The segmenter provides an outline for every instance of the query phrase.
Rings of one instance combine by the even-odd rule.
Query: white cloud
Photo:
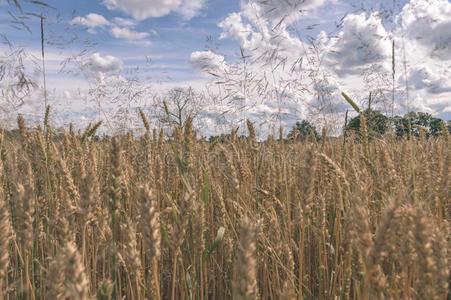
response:
[[[157,0],[106,0],[103,2],[107,7],[108,9],[119,10],[131,16],[137,20],[143,20],[152,17],[160,17],[168,14],[177,8],[181,5],[181,0],[163,0],[165,1]]]
[[[451,59],[451,3],[447,0],[411,0],[403,9],[399,17],[401,23],[407,38],[417,41],[421,45],[429,50],[429,55],[434,56],[440,59]]]
[[[251,43],[250,39],[253,32],[251,25],[247,24],[244,24],[240,13],[232,13],[224,20],[217,25],[224,31],[221,34],[221,38],[230,38],[234,39],[238,41],[242,47],[247,48],[251,47]]]
[[[120,28],[115,26],[111,28],[110,32],[113,37],[130,41],[136,41],[143,40],[150,36],[150,34],[146,32],[140,32],[132,30],[128,28]]]
[[[130,41],[142,41],[150,36],[150,32],[140,32],[132,29],[138,25],[138,22],[132,19],[128,19],[124,18],[116,17],[111,21],[107,20],[106,18],[98,14],[92,13],[83,17],[79,16],[74,18],[69,24],[82,26],[87,27],[88,33],[93,34],[97,34],[97,27],[103,27],[101,28],[107,27],[110,34],[115,38]],[[147,40],[147,44],[150,44]]]
[[[309,10],[317,8],[321,6],[325,3],[325,0],[286,0],[282,1],[278,0],[248,0],[249,3],[256,3],[262,8],[262,12],[265,17],[270,20],[274,23],[282,22],[286,24],[294,21],[301,17],[303,11]]]
[[[296,62],[305,52],[306,46],[299,38],[292,36],[285,26],[281,26],[273,27],[263,14],[262,7],[258,4],[253,2],[242,5],[240,13],[232,13],[218,25],[223,31],[220,38],[231,38],[237,40],[242,48],[249,51],[255,60],[266,63],[270,61],[275,64],[282,63],[287,66],[289,66]]]
[[[337,38],[331,39],[329,46],[329,52],[327,56],[328,61],[335,71],[342,74],[351,73],[349,74],[360,72],[360,67],[377,63],[384,63],[391,54],[391,44],[389,36],[377,14],[372,14],[367,17],[365,13],[356,15],[352,14],[345,17],[342,29]]]
[[[206,0],[185,0],[178,9],[177,12],[181,15],[187,20],[191,19],[198,14],[200,10],[205,6]]]
[[[227,65],[223,56],[212,52],[213,51],[198,51],[192,53],[189,61],[193,67],[201,71],[206,72],[213,72],[211,73],[221,72],[227,69]]]
[[[421,65],[413,68],[410,73],[409,81],[416,89],[421,90],[423,89],[432,94],[438,94],[446,92],[451,92],[451,84],[450,73],[447,69],[442,73],[436,72],[439,70],[437,67],[435,72],[432,68],[427,65]]]
[[[196,15],[203,7],[205,3],[205,0],[104,0],[103,3],[111,10],[117,10],[121,11],[137,20],[141,21],[149,18],[165,16],[173,12],[177,12],[187,19],[190,19]]]
[[[367,101],[369,90],[373,92],[374,105],[383,110],[390,106],[392,87],[392,41],[395,40],[396,95],[395,108],[400,114],[414,108],[443,115],[451,104],[451,4],[448,0],[412,0],[403,8],[397,7],[391,19],[387,22],[387,11],[373,11],[373,13],[352,13],[343,18],[338,33],[326,34],[327,26],[310,44],[301,31],[300,36],[294,34],[295,30],[308,25],[300,16],[299,10],[316,10],[309,17],[314,23],[317,17],[334,9],[334,4],[338,10],[349,4],[341,1],[328,1],[332,8],[323,11],[321,7],[326,1],[309,1],[243,0],[239,11],[230,14],[217,25],[222,29],[221,38],[237,41],[247,57],[247,71],[258,80],[270,73],[273,80],[267,87],[272,93],[264,95],[270,103],[282,96],[284,109],[293,101],[307,101],[307,110],[335,113],[343,110],[343,100],[338,92],[345,91],[354,95],[357,100]],[[235,63],[225,62],[229,70],[221,80],[227,81],[239,80],[232,73],[241,67]],[[204,53],[198,64],[193,64],[194,67],[214,65],[216,60]],[[368,4],[377,9],[381,3],[367,0]],[[245,97],[236,90],[235,100]],[[247,95],[247,103],[253,103],[253,95]],[[383,0],[383,4],[386,6],[392,2]],[[280,65],[284,65],[274,71],[272,67]],[[401,20],[405,30],[400,29]],[[406,82],[410,93],[408,98]],[[326,111],[321,109],[327,105]]]
[[[316,91],[321,95],[332,95],[337,93],[341,90],[340,85],[336,79],[337,78],[335,78],[329,74],[322,74],[322,76],[318,76],[318,80],[315,81],[313,86]]]
[[[138,23],[138,22],[132,19],[116,17],[111,21],[117,25],[121,27],[132,27],[132,28],[139,24]]]
[[[91,55],[84,63],[84,67],[88,72],[97,73],[117,73],[121,71],[123,66],[122,60],[116,57],[107,55],[103,56],[98,52]]]
[[[103,26],[112,25],[111,24],[106,18],[101,15],[94,13],[90,13],[84,17],[80,16],[74,17],[70,23],[70,24],[75,25],[79,25],[84,26],[90,28],[94,28]]]
[[[243,109],[250,119],[261,124],[266,132],[271,127],[277,127],[280,119],[284,127],[291,126],[296,120],[307,115],[309,111],[320,110],[319,106],[324,107],[329,107],[333,104],[336,108],[337,91],[339,87],[333,75],[317,70],[318,63],[310,45],[292,32],[288,26],[292,20],[285,19],[277,20],[285,13],[290,13],[290,18],[300,15],[298,11],[292,11],[284,4],[277,6],[275,1],[243,1],[239,12],[231,13],[217,25],[222,29],[221,38],[237,40],[246,57],[246,67],[240,61],[232,63],[224,62],[223,57],[216,57],[214,53],[202,51],[193,53],[191,59],[193,66],[202,69],[209,68],[213,69],[226,64],[227,72],[219,73],[222,91],[227,97],[226,103],[218,109],[218,115],[230,120],[230,124],[240,124],[243,117]],[[304,9],[317,7],[323,1],[305,1]],[[268,14],[271,10],[267,5],[272,5],[274,9],[279,9],[278,13]],[[323,101],[317,105],[315,96],[320,94]],[[299,8],[302,0],[293,5]],[[309,62],[303,61],[308,55],[310,57]],[[228,112],[227,117],[223,116],[224,111]],[[312,80],[314,76],[318,76],[318,80]]]

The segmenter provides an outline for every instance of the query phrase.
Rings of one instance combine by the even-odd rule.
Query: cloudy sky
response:
[[[48,78],[49,100],[64,120],[76,121],[80,118],[103,117],[89,112],[96,111],[95,105],[87,100],[98,86],[106,83],[123,85],[131,79],[140,80],[132,83],[154,95],[179,86],[191,86],[200,92],[207,86],[215,101],[202,104],[203,127],[216,127],[223,123],[232,124],[243,117],[243,101],[246,105],[244,114],[263,125],[269,118],[288,126],[301,117],[312,117],[322,121],[334,117],[340,119],[347,108],[339,96],[340,91],[347,91],[362,105],[367,105],[368,93],[372,91],[373,105],[390,115],[392,109],[401,114],[409,110],[420,110],[451,120],[451,3],[447,0],[237,0],[88,0],[66,1],[47,0],[48,7],[31,3],[23,3],[22,11],[46,14],[46,63]],[[0,0],[0,31],[14,46],[26,49],[38,67],[40,52],[39,20],[32,16],[24,21],[28,29],[21,25],[20,12],[4,0]],[[19,109],[29,112],[41,110],[41,102],[34,97]],[[4,60],[10,48],[5,41],[0,46],[0,59]],[[121,105],[109,102],[105,107],[112,111]],[[393,79],[393,40],[395,44],[395,75]],[[39,71],[34,70],[34,79],[41,81]],[[152,105],[144,100],[135,105]],[[109,89],[103,93],[119,93]]]

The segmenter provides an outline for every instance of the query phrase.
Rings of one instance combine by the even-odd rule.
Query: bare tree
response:
[[[157,100],[157,105],[159,112],[157,112],[159,121],[163,124],[171,126],[175,125],[182,127],[188,118],[195,119],[201,111],[201,105],[204,98],[203,94],[195,92],[193,88],[189,87],[190,88],[172,88],[164,97]]]

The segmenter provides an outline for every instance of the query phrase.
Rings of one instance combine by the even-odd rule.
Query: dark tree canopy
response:
[[[317,140],[321,137],[320,136],[315,126],[310,122],[306,120],[302,120],[297,122],[296,123],[288,134],[288,139],[294,140],[294,139],[303,141],[311,137],[312,138]]]
[[[446,129],[445,121],[441,119],[434,117],[430,113],[416,112],[411,112],[402,117],[396,116],[394,119],[394,124],[397,136],[405,136],[411,134],[419,137],[419,128],[422,127],[426,129],[427,136],[436,136],[440,134],[444,126]]]
[[[384,115],[379,111],[375,110],[368,109],[363,112],[367,120],[368,132],[370,137],[376,137],[384,135],[388,131],[389,125],[389,118]],[[347,125],[346,130],[351,130],[357,133],[360,131],[360,117],[358,116],[353,118],[349,121]]]
[[[445,121],[439,118],[433,117],[430,113],[416,112],[411,112],[403,116],[395,116],[393,119],[385,116],[380,111],[372,110],[366,110],[364,114],[367,120],[368,132],[370,137],[376,137],[381,136],[388,132],[392,125],[397,136],[400,137],[408,136],[410,134],[415,136],[419,136],[420,128],[424,128],[428,137],[431,136],[437,136],[441,134],[443,128],[448,127],[450,131],[449,121],[447,126]],[[360,117],[356,116],[349,121],[346,127],[346,131],[353,131],[358,134],[360,130]]]

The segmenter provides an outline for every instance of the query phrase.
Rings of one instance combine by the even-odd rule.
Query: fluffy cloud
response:
[[[70,24],[84,26],[90,28],[95,28],[97,27],[111,25],[111,24],[106,18],[101,15],[93,13],[90,13],[84,17],[80,16],[74,17],[70,23]]]
[[[113,37],[120,39],[124,39],[130,41],[136,41],[143,40],[150,36],[150,34],[146,32],[142,32],[134,31],[128,28],[123,27],[125,28],[116,27],[116,26],[111,28],[110,32]]]
[[[309,10],[322,6],[326,0],[292,0],[288,1],[272,0],[249,0],[249,3],[256,3],[262,8],[262,12],[266,18],[272,20],[273,23],[277,23],[281,22],[286,23],[290,23],[294,21],[300,17],[302,11]]]
[[[189,19],[195,16],[205,4],[205,0],[106,0],[102,3],[106,5],[108,9],[121,11],[139,21],[154,17],[161,17],[169,14],[174,11],[177,12],[187,19]]]
[[[142,41],[149,37],[151,33],[145,32],[140,32],[132,29],[139,24],[134,20],[117,17],[110,21],[101,15],[91,13],[84,17],[80,16],[74,18],[69,24],[83,26],[88,28],[88,32],[95,35],[98,31],[94,30],[98,27],[109,27],[108,31],[114,38],[121,39],[129,41]]]
[[[185,0],[177,10],[178,13],[188,20],[191,19],[199,13],[204,6],[206,2],[206,0]]]
[[[293,33],[288,26],[293,21],[287,19],[300,16],[298,9],[309,9],[320,6],[324,1],[297,1],[293,5],[274,1],[242,1],[241,10],[230,14],[217,25],[222,29],[221,39],[232,39],[238,42],[246,57],[246,67],[240,62],[229,63],[225,62],[223,57],[218,57],[209,52],[194,52],[191,57],[192,65],[200,69],[211,68],[221,69],[224,63],[227,67],[227,72],[217,73],[221,77],[219,81],[224,83],[221,87],[226,97],[220,115],[226,111],[231,124],[239,124],[242,117],[243,105],[246,105],[246,114],[251,120],[256,121],[269,127],[278,126],[279,119],[284,126],[290,126],[310,111],[335,105],[338,86],[333,74],[328,75],[324,72],[317,71],[318,63],[311,46]],[[323,101],[317,105],[313,100],[318,98],[320,94]],[[322,77],[316,80],[312,80],[320,72]],[[303,61],[308,55],[310,57],[309,62]]]
[[[224,20],[217,25],[224,31],[221,34],[221,38],[231,38],[237,40],[243,48],[249,48],[251,45],[250,37],[252,36],[253,32],[251,25],[248,24],[244,24],[240,13],[232,13]]]
[[[411,0],[403,9],[399,17],[402,27],[407,38],[417,41],[421,45],[429,50],[429,55],[434,56],[440,59],[451,59],[451,3],[447,0]]]
[[[116,17],[112,19],[114,23],[115,24],[121,27],[134,27],[139,24],[138,23],[138,22],[132,19]]]
[[[226,82],[225,93],[233,96],[224,109],[236,124],[241,114],[231,115],[243,105],[241,100],[246,99],[249,116],[255,120],[266,120],[275,114],[283,113],[282,119],[295,119],[308,111],[315,113],[340,113],[348,108],[338,92],[346,91],[365,100],[370,90],[382,109],[386,108],[386,99],[391,98],[392,78],[392,39],[396,40],[396,106],[400,113],[413,107],[430,112],[442,112],[451,106],[445,95],[451,93],[451,74],[446,70],[448,63],[440,64],[437,58],[444,58],[451,53],[443,51],[451,42],[451,4],[446,0],[414,0],[401,11],[396,23],[387,22],[384,12],[349,14],[343,18],[338,33],[328,34],[324,31],[309,43],[301,36],[294,35],[290,27],[296,27],[301,20],[299,11],[319,8],[325,1],[309,1],[243,0],[239,11],[230,14],[217,25],[222,29],[221,38],[237,41],[247,57],[246,71],[254,81],[262,80],[266,90],[262,94],[254,93],[259,87],[248,81],[249,91],[234,89],[232,82],[240,82],[241,67],[239,63],[225,62],[223,57],[208,51],[193,52],[190,61],[195,68],[203,70],[220,70],[227,66],[227,72],[223,73],[220,81]],[[403,91],[405,83],[402,47],[405,41],[407,83],[410,89],[410,108],[400,107],[409,102]],[[402,32],[396,30],[401,19],[404,23],[406,40],[401,40]],[[268,109],[281,102],[281,109]],[[338,1],[330,1],[331,5],[343,5]],[[429,52],[419,49],[418,45],[424,48],[431,47]],[[271,80],[267,81],[266,74],[271,74]],[[400,12],[400,7],[395,14]]]
[[[252,2],[242,5],[241,13],[232,13],[217,25],[223,30],[220,38],[231,38],[238,41],[243,49],[249,51],[252,55],[254,59],[267,64],[270,60],[274,64],[282,63],[289,66],[296,62],[301,56],[305,54],[305,45],[299,38],[292,36],[285,26],[280,26],[274,27],[269,19],[267,19],[263,12],[263,8],[257,3]]]
[[[316,92],[321,95],[331,95],[336,94],[339,90],[340,92],[340,86],[337,80],[332,75],[328,74],[321,74],[315,82],[314,82],[313,86]]]
[[[391,43],[389,39],[389,35],[382,24],[381,20],[376,14],[372,14],[368,17],[364,13],[356,15],[352,14],[345,17],[343,21],[343,27],[337,38],[331,40],[329,46],[327,58],[330,65],[337,72],[341,74],[351,74],[360,72],[360,67],[377,63],[384,63],[391,54]]]
[[[181,5],[181,0],[163,0],[165,1],[157,0],[105,0],[104,3],[108,9],[119,10],[131,16],[137,20],[143,20],[152,17],[160,17],[169,14],[173,10],[177,8]]]
[[[117,73],[121,71],[123,66],[122,60],[116,57],[107,55],[103,56],[99,53],[93,53],[84,63],[84,67],[88,72],[95,73]]]
[[[206,72],[216,73],[217,72],[221,72],[227,69],[227,65],[223,56],[212,52],[213,51],[198,51],[192,53],[189,61],[193,67],[201,71]]]
[[[420,90],[425,90],[432,94],[438,94],[447,92],[451,92],[451,84],[450,73],[447,69],[441,73],[437,72],[438,68],[437,67],[435,72],[430,66],[425,65],[421,65],[412,69],[410,73],[409,81],[414,88]]]

